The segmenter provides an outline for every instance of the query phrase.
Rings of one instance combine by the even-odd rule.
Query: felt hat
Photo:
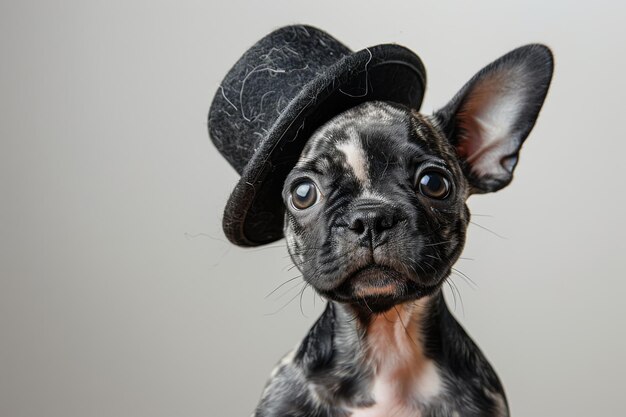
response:
[[[215,93],[208,116],[209,135],[219,151],[241,176],[229,199],[224,212],[223,225],[225,234],[231,242],[241,246],[256,246],[276,241],[283,236],[284,206],[281,195],[284,180],[296,163],[307,140],[317,128],[336,115],[365,101],[380,100],[398,103],[417,110],[421,105],[426,81],[425,68],[417,55],[404,47],[393,44],[383,44],[353,52],[330,35],[314,27],[295,25],[278,29],[266,36],[246,51],[228,73]]]

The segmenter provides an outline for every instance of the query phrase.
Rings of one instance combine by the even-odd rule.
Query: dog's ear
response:
[[[512,179],[513,171],[517,163],[520,148],[533,127],[546,95],[551,80],[553,69],[553,58],[549,49],[542,45],[534,44],[518,48],[496,60],[477,73],[456,95],[446,106],[435,114],[444,132],[455,147],[466,175],[475,193],[481,193],[497,191],[507,185]]]

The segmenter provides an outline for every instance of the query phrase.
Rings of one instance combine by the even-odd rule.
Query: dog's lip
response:
[[[396,294],[400,288],[405,285],[406,280],[401,273],[394,269],[387,266],[376,264],[371,264],[359,269],[348,276],[343,285],[348,285],[351,289],[353,294],[358,297],[373,296],[383,296]]]

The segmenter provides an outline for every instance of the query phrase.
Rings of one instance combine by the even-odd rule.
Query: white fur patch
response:
[[[442,382],[437,367],[433,361],[429,361],[425,363],[417,382],[416,387],[416,393],[422,402],[426,403],[440,394],[442,389]]]
[[[369,184],[368,165],[367,157],[358,137],[356,132],[350,132],[351,134],[349,139],[336,145],[336,148],[345,155],[347,165],[352,171],[358,180],[365,185]]]
[[[296,349],[294,349],[286,354],[274,368],[271,373],[270,375],[270,379],[272,379],[277,375],[281,368],[291,363],[295,357]]]
[[[425,405],[437,398],[442,393],[443,385],[439,372],[435,363],[424,356],[423,347],[418,338],[420,313],[428,299],[422,299],[416,304],[402,306],[387,313],[376,317],[369,327],[367,340],[370,360],[375,370],[375,377],[371,393],[375,402],[373,406],[351,409],[351,417],[416,417],[421,415],[420,405]]]
[[[504,417],[508,416],[508,411],[505,400],[501,394],[492,392],[484,388],[484,392],[487,397],[492,399],[495,402],[497,410],[495,415],[497,416]]]

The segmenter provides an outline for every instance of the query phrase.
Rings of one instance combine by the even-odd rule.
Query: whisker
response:
[[[286,303],[277,310],[271,313],[267,313],[263,315],[265,316],[269,316],[274,315],[280,312],[281,311],[288,305],[292,302],[298,297],[299,293],[295,293],[297,294],[293,297]]]
[[[386,315],[387,311],[384,311],[382,314],[384,318],[388,323],[392,323],[392,322]]]
[[[275,298],[274,301],[277,301],[284,297],[286,295],[290,293],[293,289],[297,288],[301,285],[302,285],[304,281],[298,281],[293,285],[289,287]]]
[[[310,259],[302,261],[303,262],[292,262],[292,264],[287,270],[287,271],[291,271],[294,268],[302,266],[308,262],[310,262],[314,260],[314,258],[310,258]]]
[[[453,296],[454,306],[454,311],[456,311],[457,304],[456,295],[452,286],[449,280],[445,280],[446,283],[449,287]]]
[[[477,288],[478,288],[478,286],[468,275],[457,269],[453,267],[451,269],[453,273],[455,273],[460,276],[464,278],[468,283],[471,283],[471,287],[472,285],[474,289]]]
[[[427,275],[426,271],[424,270],[420,264],[420,263],[414,261],[414,264],[425,274],[423,275]],[[417,273],[416,274],[417,276]]]
[[[367,308],[370,312],[372,315],[373,313],[373,311],[372,310],[367,303],[367,302],[364,296],[362,297],[361,297],[363,302],[364,302]]]
[[[422,268],[421,267],[418,262],[417,262],[411,257],[407,256],[407,259],[413,264],[414,264],[421,269],[424,274],[426,274],[425,270]],[[417,278],[419,279],[421,278],[420,276],[412,265],[409,265],[411,269]]]
[[[292,281],[301,277],[302,277],[302,275],[298,275],[298,276],[293,277],[282,283],[269,293],[264,297],[266,299],[273,294],[282,287]]]
[[[303,317],[308,318],[308,316],[304,313],[302,305],[302,301],[304,292],[306,290],[310,283],[306,282],[303,288],[300,292],[300,300],[299,304],[301,313],[303,316]]]
[[[416,342],[411,336],[404,322],[403,321],[401,316],[395,305],[393,307],[396,312],[398,319],[405,331],[405,333],[409,339],[418,349],[420,348]]]
[[[458,295],[461,306],[463,317],[465,317],[464,302],[463,302],[461,294],[456,284],[451,278],[446,280],[446,281],[449,285],[455,301],[455,312],[456,310],[456,299],[455,290]]]
[[[319,251],[323,249],[324,248],[302,248],[293,252],[293,255],[299,255],[306,254],[310,252]],[[284,255],[283,258],[288,258],[292,256],[291,252],[286,254],[288,255]]]
[[[191,233],[185,232],[184,234],[187,239],[194,239],[200,237],[205,237],[215,241],[217,241],[231,245],[230,244],[230,242],[226,240],[216,237],[213,236],[207,233],[202,232],[198,233]]]
[[[423,246],[428,247],[429,247],[441,245],[451,243],[454,241],[452,240],[447,240],[449,241],[437,242],[439,243],[427,244]]]
[[[470,223],[486,231],[491,233],[499,238],[506,240],[508,239],[508,238],[504,236],[497,233],[490,229],[475,222],[471,221],[470,222]]]
[[[431,268],[436,274],[437,272],[437,270],[430,264],[428,262],[424,262],[424,264]]]

